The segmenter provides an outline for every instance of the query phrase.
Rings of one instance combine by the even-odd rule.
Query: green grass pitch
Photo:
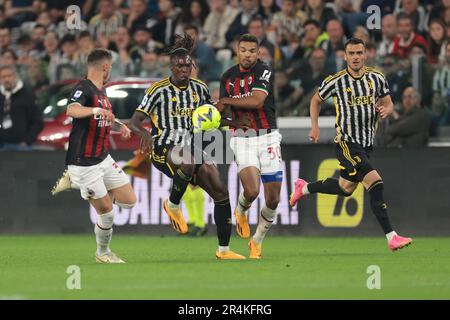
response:
[[[93,255],[95,248],[94,235],[72,236],[0,236],[0,298],[5,299],[262,299],[274,300],[279,299],[450,299],[450,238],[416,238],[412,246],[394,253],[388,251],[385,238],[328,238],[280,237],[268,236],[264,244],[263,259],[259,261],[216,261],[214,255],[217,241],[215,237],[193,238],[175,236],[170,237],[131,236],[115,234],[113,238],[112,249],[128,262],[124,265],[96,264]],[[70,290],[65,286],[69,276],[66,272],[69,265],[78,265],[81,273],[81,290]],[[381,276],[381,290],[368,290],[366,281],[371,275],[366,272],[370,265],[380,266]],[[233,237],[231,242],[232,250],[248,255],[246,240]]]

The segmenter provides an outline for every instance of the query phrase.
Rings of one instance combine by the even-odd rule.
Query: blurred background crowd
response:
[[[349,37],[363,38],[367,45],[367,65],[376,67],[384,72],[389,82],[396,110],[383,132],[382,145],[425,145],[429,135],[436,135],[440,126],[450,126],[450,0],[334,0],[168,0],[5,0],[0,2],[0,98],[6,101],[20,81],[27,90],[23,100],[34,101],[32,95],[47,90],[52,85],[64,80],[81,78],[85,75],[87,54],[95,47],[107,48],[113,52],[114,63],[112,78],[130,77],[161,78],[169,74],[169,60],[163,49],[172,42],[175,34],[186,32],[195,39],[196,76],[209,84],[212,91],[218,92],[220,74],[235,63],[235,44],[240,35],[247,32],[257,36],[261,45],[261,59],[272,65],[275,70],[275,92],[278,116],[309,116],[309,100],[324,77],[345,68],[343,45]],[[372,4],[380,7],[379,28],[368,27],[368,9]],[[23,110],[31,120],[38,122],[44,106],[36,105],[38,112]],[[323,109],[322,115],[334,115],[335,109],[330,100]],[[35,124],[25,143],[31,144],[40,124]],[[81,19],[77,20],[76,14],[66,8],[76,4],[81,10]],[[413,133],[409,143],[399,138],[406,133],[410,138],[412,129]],[[0,100],[0,106],[8,111],[8,105]],[[76,22],[78,27],[74,30],[69,22]],[[8,83],[8,76],[19,80]]]

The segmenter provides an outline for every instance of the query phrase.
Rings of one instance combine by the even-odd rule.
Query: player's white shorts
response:
[[[234,153],[239,172],[243,169],[249,167],[255,167],[260,170],[262,182],[281,182],[283,175],[282,169],[281,146],[282,135],[277,131],[270,132],[272,133],[259,136],[251,137],[232,137],[230,140],[230,146]]]
[[[82,198],[86,200],[91,199],[99,199],[107,195],[108,191],[125,185],[130,182],[129,178],[122,169],[109,154],[102,162],[96,165],[88,166],[81,166],[69,165],[68,170],[71,182],[79,186]]]

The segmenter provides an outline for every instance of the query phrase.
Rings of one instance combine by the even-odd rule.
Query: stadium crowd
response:
[[[367,45],[367,65],[376,67],[383,71],[389,81],[396,111],[389,124],[392,128],[418,110],[430,125],[424,129],[412,122],[408,129],[435,132],[439,126],[450,124],[450,0],[338,0],[332,1],[314,0],[73,0],[0,0],[0,65],[15,67],[25,86],[35,93],[46,89],[50,85],[62,80],[82,77],[86,71],[86,56],[95,46],[110,49],[113,54],[113,77],[133,76],[159,78],[169,75],[169,59],[163,49],[171,43],[176,33],[186,32],[195,39],[194,55],[199,78],[216,89],[222,72],[235,63],[235,42],[241,34],[248,32],[256,36],[261,43],[261,58],[276,69],[275,90],[278,116],[309,116],[309,100],[325,77],[345,67],[343,46],[347,38],[356,37],[363,39]],[[380,28],[367,28],[368,8],[375,4],[381,9]],[[395,144],[397,130],[386,128],[386,144]],[[334,106],[330,101],[321,114],[334,115]],[[77,11],[66,10],[71,5],[77,5],[81,11],[81,17],[77,17]],[[407,94],[416,96],[414,102],[405,102]],[[0,94],[4,95],[3,81]],[[417,90],[410,90],[413,85]]]

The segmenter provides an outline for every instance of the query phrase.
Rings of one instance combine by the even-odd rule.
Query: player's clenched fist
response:
[[[317,143],[319,141],[320,135],[320,129],[317,127],[312,127],[309,133],[309,139],[315,143]]]

